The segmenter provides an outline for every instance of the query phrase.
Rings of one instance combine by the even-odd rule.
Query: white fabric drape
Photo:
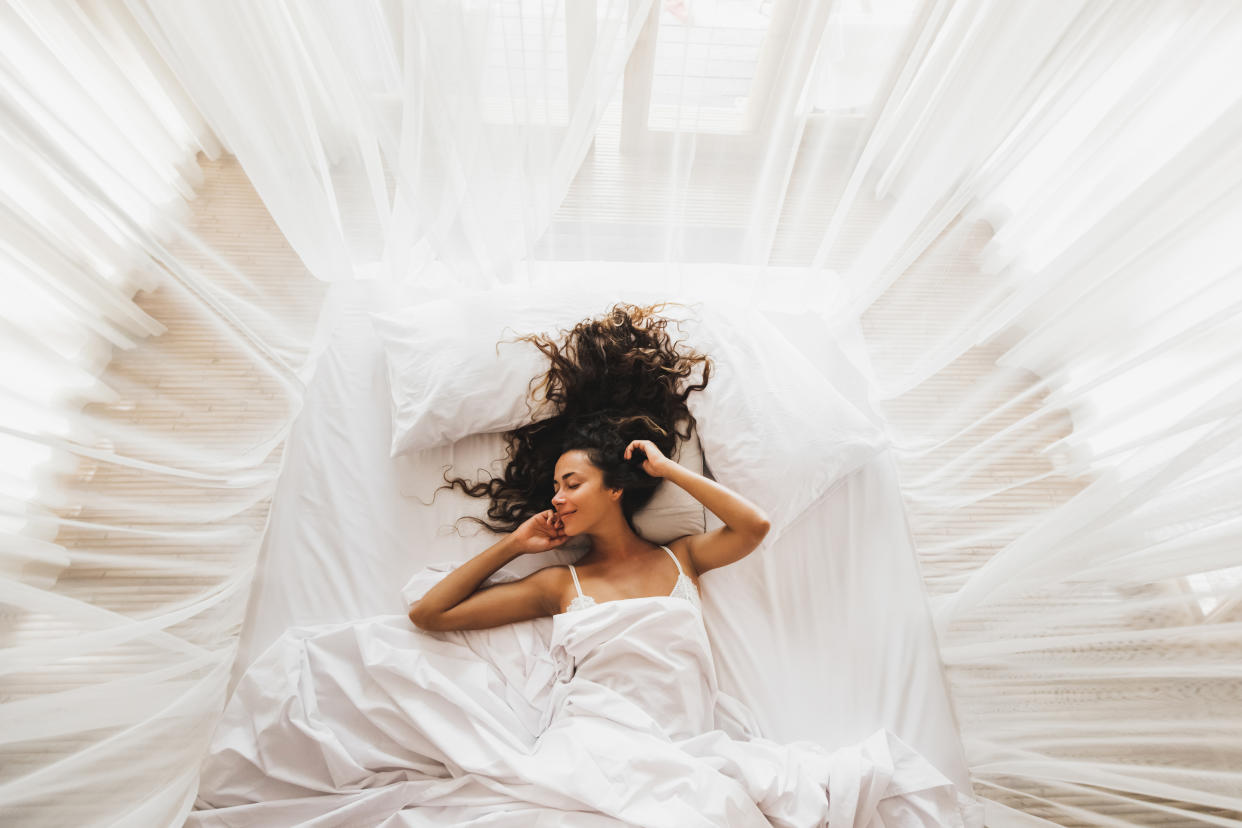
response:
[[[977,792],[989,800],[993,819],[1072,824],[1238,823],[1242,818],[1242,552],[1242,379],[1239,375],[1242,179],[1242,9],[1229,1],[1017,4],[989,0],[693,2],[685,19],[651,0],[580,3],[331,2],[175,4],[128,0],[85,6],[12,1],[0,11],[0,125],[5,283],[2,450],[27,457],[22,475],[4,477],[6,641],[0,812],[29,824],[171,822],[193,801],[196,759],[219,711],[281,446],[313,362],[317,289],[304,273],[259,276],[191,232],[179,201],[201,186],[191,153],[232,152],[306,271],[321,281],[392,278],[422,296],[517,281],[545,260],[664,262],[675,287],[680,263],[717,262],[758,293],[770,264],[813,267],[805,307],[863,324],[876,400],[900,454],[903,489]],[[104,367],[112,347],[134,351],[136,359]],[[211,413],[195,405],[209,396],[230,401]]]
[[[94,378],[110,358],[112,347],[132,348],[139,339],[163,332],[164,326],[129,301],[138,288],[152,289],[156,279],[141,262],[141,246],[132,236],[134,224],[151,231],[164,214],[183,215],[200,173],[191,156],[196,144],[211,147],[210,132],[198,117],[177,118],[179,88],[160,66],[147,67],[135,52],[141,45],[107,24],[94,32],[105,39],[90,49],[92,23],[64,10],[0,8],[0,76],[4,85],[0,131],[4,184],[0,194],[5,240],[0,252],[6,277],[0,282],[0,298],[7,310],[0,336],[5,358],[0,364],[6,416],[0,442],[6,468],[0,494],[4,498],[3,525],[19,536],[3,562],[6,571],[48,586],[56,573],[40,565],[63,561],[63,554],[45,542],[54,539],[55,528],[40,521],[36,493],[39,466],[64,466],[64,454],[46,440],[28,440],[29,428],[47,418],[47,408],[58,412],[47,437],[68,437],[71,426],[60,405],[109,399],[112,391]]]
[[[308,337],[298,305],[257,284],[187,230],[188,202],[204,182],[194,153],[219,154],[216,137],[138,28],[110,6],[32,3],[0,6],[0,250],[3,323],[0,327],[0,601],[3,605],[0,719],[0,820],[7,824],[171,825],[192,803],[200,763],[231,668],[236,628],[245,608],[254,559],[289,420],[296,410]]]

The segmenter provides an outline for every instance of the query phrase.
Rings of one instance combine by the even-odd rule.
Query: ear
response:
[[[615,501],[619,500],[622,496],[624,491],[623,487],[619,488],[608,488],[610,498]]]

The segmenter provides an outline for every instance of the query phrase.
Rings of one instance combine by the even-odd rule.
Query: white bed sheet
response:
[[[920,753],[968,795],[970,785],[930,615],[904,515],[892,455],[886,450],[839,483],[768,551],[702,576],[703,610],[722,688],[753,709],[765,736],[779,742],[809,739],[831,749],[860,742],[884,727]],[[390,459],[387,386],[379,350],[365,312],[392,298],[371,284],[335,285],[325,349],[288,442],[229,692],[247,667],[287,629],[407,612],[400,590],[414,572],[432,563],[467,559],[491,542],[464,523],[461,536],[452,531],[451,520],[464,513],[480,513],[486,504],[443,491],[427,506],[443,464],[454,463],[463,474],[490,464],[500,444],[497,435],[479,435],[417,458]],[[847,330],[828,331],[796,313],[773,311],[773,319],[847,397],[872,416],[865,379],[853,364]]]

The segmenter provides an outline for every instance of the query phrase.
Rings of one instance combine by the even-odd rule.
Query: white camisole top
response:
[[[669,597],[682,597],[689,601],[696,607],[701,607],[700,598],[697,586],[691,578],[685,574],[677,557],[667,546],[661,546],[669,555],[677,566],[679,575]],[[569,567],[578,595],[569,603],[566,612],[584,609],[598,605],[593,597],[583,594],[574,565],[570,564]]]

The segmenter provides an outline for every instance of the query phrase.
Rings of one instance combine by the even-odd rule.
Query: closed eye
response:
[[[575,481],[571,485],[568,481],[572,478],[576,478],[576,472],[567,472],[563,477],[566,481],[569,488],[575,488],[580,484]],[[558,492],[561,484],[560,482],[554,479],[553,483],[554,493]]]

